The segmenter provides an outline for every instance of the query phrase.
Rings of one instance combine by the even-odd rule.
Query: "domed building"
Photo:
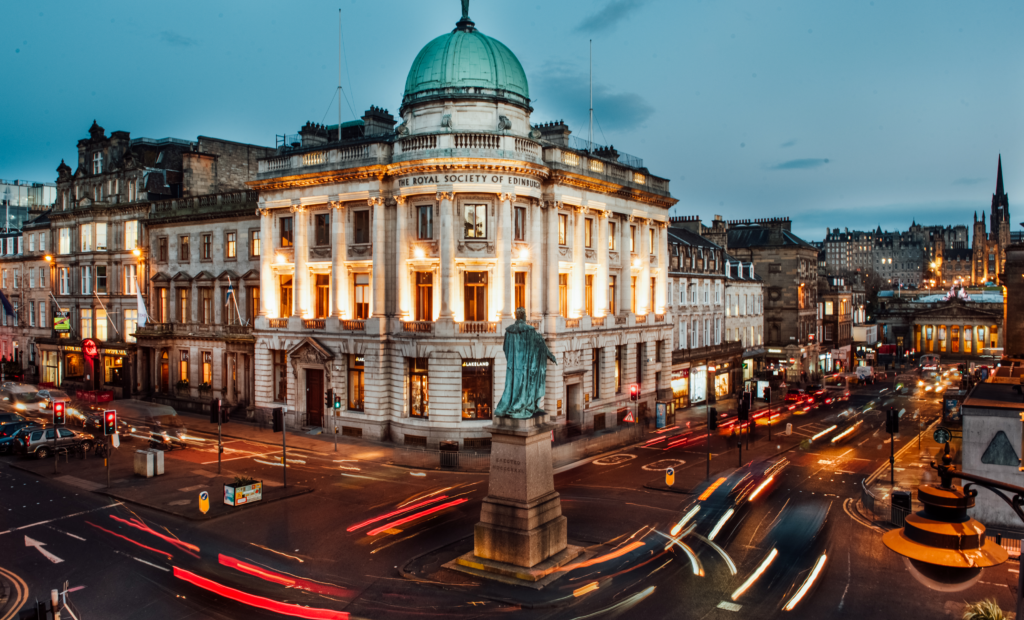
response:
[[[631,410],[652,421],[659,393],[670,398],[672,328],[666,319],[668,210],[674,203],[667,180],[650,174],[639,159],[577,139],[563,122],[532,123],[528,77],[510,48],[479,31],[465,9],[454,30],[427,43],[411,63],[398,118],[373,106],[360,120],[331,126],[308,124],[273,156],[260,160],[258,179],[249,184],[260,192],[260,313],[256,321],[256,404],[260,412],[283,407],[289,426],[318,427],[345,435],[429,448],[487,449],[491,435],[485,429],[504,388],[503,333],[521,306],[559,361],[549,367],[544,407],[560,423],[556,439],[602,431],[627,433],[630,384],[641,384],[641,399]]]

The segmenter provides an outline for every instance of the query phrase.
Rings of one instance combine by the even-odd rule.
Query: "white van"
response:
[[[872,366],[857,366],[855,369],[855,373],[858,379],[863,382],[868,382],[873,381],[875,376],[874,371]]]

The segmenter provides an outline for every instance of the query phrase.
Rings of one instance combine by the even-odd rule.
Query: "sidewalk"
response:
[[[900,435],[911,440],[903,446],[897,445],[897,449],[895,465],[892,469],[892,476],[895,480],[895,486],[890,483],[890,467],[887,462],[872,473],[865,481],[865,487],[877,500],[888,501],[893,490],[911,491],[915,511],[923,507],[916,500],[916,488],[922,484],[939,483],[937,472],[930,467],[931,461],[940,462],[944,446],[934,441],[933,432],[939,423],[938,419],[919,432],[915,426]],[[951,447],[954,463],[958,465],[961,457],[959,440],[953,440]],[[888,435],[882,433],[878,439],[879,443],[888,442]]]

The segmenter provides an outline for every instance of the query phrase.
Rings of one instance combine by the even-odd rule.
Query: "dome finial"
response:
[[[475,30],[475,24],[469,16],[469,0],[461,0],[462,8],[462,16],[456,25],[458,30],[470,32]]]

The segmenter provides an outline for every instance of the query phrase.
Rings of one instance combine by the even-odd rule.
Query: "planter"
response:
[[[262,489],[263,485],[262,481],[255,481],[251,483],[243,485],[234,483],[224,483],[224,504],[231,506],[238,506],[262,500]]]

